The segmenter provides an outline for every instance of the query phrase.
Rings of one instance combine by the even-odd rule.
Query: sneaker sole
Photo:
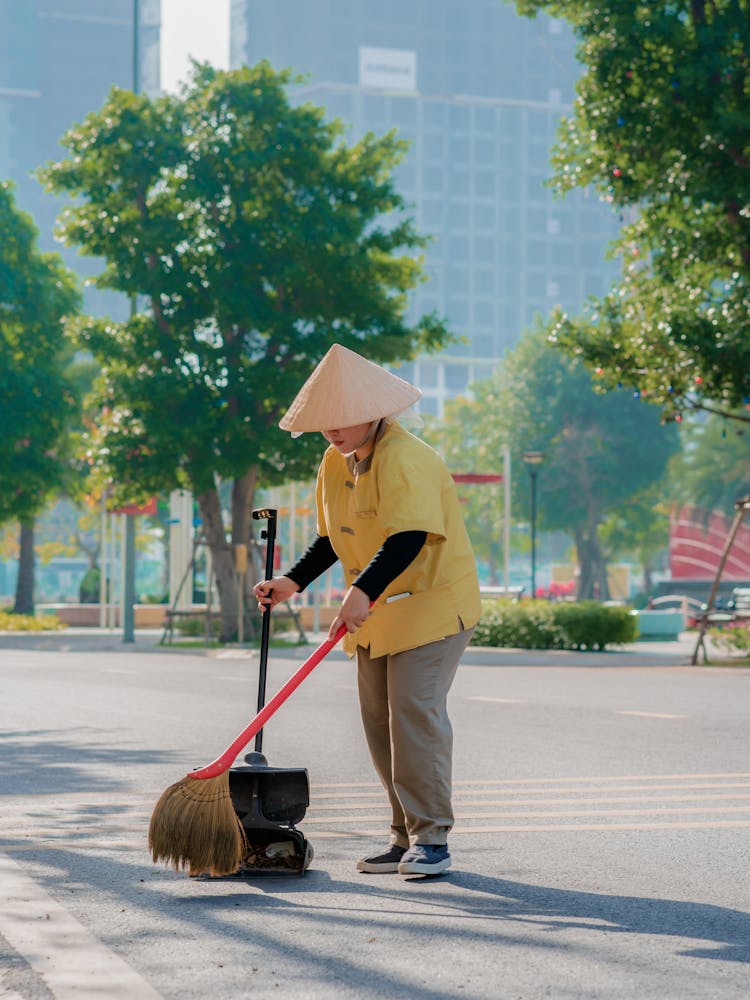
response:
[[[390,863],[375,864],[364,861],[359,861],[356,866],[357,870],[364,873],[385,874],[392,874],[399,872],[399,863],[392,862]]]
[[[450,867],[451,863],[451,858],[446,858],[439,862],[432,864],[421,862],[401,862],[398,866],[397,870],[398,874],[418,874],[429,875],[438,874]]]

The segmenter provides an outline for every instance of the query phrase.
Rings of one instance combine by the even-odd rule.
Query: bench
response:
[[[750,622],[750,588],[734,588],[731,598],[726,608],[714,608],[701,615],[705,625],[718,627],[740,623]]]
[[[167,609],[164,613],[164,626],[159,645],[171,644],[174,639],[174,630],[179,619],[203,619],[205,640],[209,642],[216,638],[213,633],[213,623],[220,621],[222,616],[219,608],[210,608],[206,606],[199,606],[189,610]],[[306,644],[307,640],[299,613],[286,601],[284,607],[278,606],[272,613],[272,623],[291,621],[297,629],[300,643]],[[243,621],[243,641],[256,641],[260,634],[260,613],[254,609],[246,609]]]

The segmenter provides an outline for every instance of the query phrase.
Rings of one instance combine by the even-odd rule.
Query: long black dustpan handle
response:
[[[266,520],[267,524],[260,536],[266,539],[266,549],[265,580],[269,580],[273,577],[274,565],[274,555],[276,532],[277,510],[270,508],[260,508],[252,511],[252,517],[257,520]],[[270,608],[261,615],[261,631],[259,661],[259,678],[257,712],[261,711],[265,704],[268,654],[270,633]],[[262,753],[262,741],[263,731],[261,728],[255,736],[254,750],[258,753]]]

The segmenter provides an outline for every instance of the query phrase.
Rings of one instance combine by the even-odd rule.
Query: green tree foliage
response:
[[[475,385],[478,420],[474,435],[490,453],[499,456],[505,443],[511,447],[513,475],[513,500],[516,516],[529,517],[529,477],[523,462],[524,451],[543,451],[545,459],[537,474],[539,527],[567,532],[574,537],[580,569],[579,598],[606,597],[608,593],[605,553],[600,533],[606,518],[663,477],[668,459],[678,446],[678,433],[675,427],[662,426],[658,410],[624,391],[604,395],[595,391],[590,374],[579,359],[572,358],[547,344],[545,331],[541,327],[527,334],[502,363],[493,379]]]
[[[735,501],[750,494],[750,435],[742,430],[738,432],[719,417],[711,416],[707,420],[686,422],[682,432],[685,442],[684,450],[670,461],[671,500],[677,505],[692,503],[710,510],[717,509],[732,518]]]
[[[520,13],[532,15],[542,11],[569,21],[579,39],[578,56],[587,69],[580,81],[572,115],[563,121],[553,160],[558,190],[594,186],[627,220],[614,252],[622,258],[622,278],[609,294],[590,304],[578,319],[559,313],[554,334],[561,345],[584,358],[607,389],[625,383],[664,407],[666,419],[678,419],[689,408],[710,409],[741,420],[750,420],[750,165],[750,2],[741,0],[515,0]]]
[[[475,398],[460,397],[446,402],[444,421],[431,420],[426,424],[422,437],[442,455],[452,473],[503,474],[503,452],[497,452],[480,435],[481,406]],[[498,584],[503,563],[503,483],[457,484],[465,521],[477,558],[488,563],[491,584]]]
[[[620,556],[631,556],[642,569],[641,589],[644,595],[650,595],[653,588],[653,572],[658,568],[658,558],[668,551],[669,541],[670,479],[668,475],[664,478],[648,486],[607,517],[599,531],[603,547],[609,558]]]
[[[379,363],[408,357],[446,342],[447,332],[433,315],[409,326],[405,318],[408,292],[423,278],[419,252],[425,241],[415,230],[390,176],[405,147],[392,133],[345,144],[341,122],[325,122],[322,108],[291,104],[285,90],[294,78],[264,64],[227,73],[198,65],[182,94],[153,99],[114,88],[104,106],[63,137],[69,156],[42,173],[49,187],[74,199],[60,221],[63,238],[107,262],[97,285],[138,296],[139,310],[124,324],[88,318],[79,323],[78,335],[103,366],[97,396],[102,415],[89,443],[91,456],[114,482],[119,501],[187,485],[196,495],[213,558],[227,630],[238,603],[221,510],[216,478],[233,481],[231,542],[246,543],[250,533],[249,513],[255,488],[310,477],[321,452],[317,435],[293,441],[276,424],[307,376],[334,341],[360,351]]]
[[[31,218],[16,207],[10,183],[0,184],[0,402],[2,409],[0,441],[0,522],[19,521],[21,526],[20,562],[15,611],[26,614],[33,610],[33,526],[35,517],[46,505],[50,497],[62,488],[70,474],[70,431],[76,412],[76,398],[64,368],[73,349],[64,334],[64,320],[79,307],[79,294],[74,276],[65,268],[58,254],[41,253],[36,246],[37,232]]]

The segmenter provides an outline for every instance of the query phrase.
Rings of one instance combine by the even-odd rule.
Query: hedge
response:
[[[636,619],[626,607],[604,605],[594,601],[556,603],[537,600],[518,601],[502,599],[482,602],[482,615],[472,639],[472,645],[543,649],[602,650],[608,645],[630,643],[636,639],[638,632]]]

